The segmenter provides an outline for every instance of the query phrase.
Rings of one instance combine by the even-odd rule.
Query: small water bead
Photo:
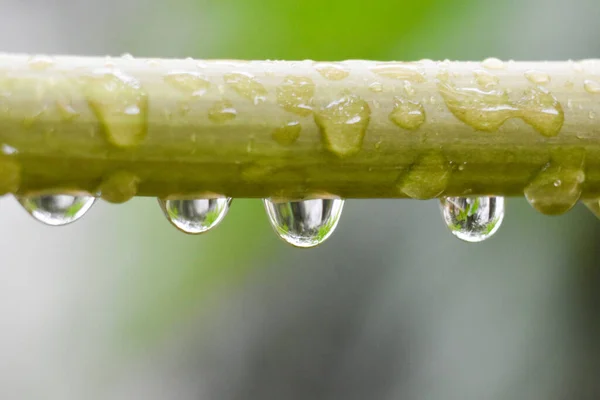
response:
[[[318,72],[325,78],[329,80],[333,80],[335,81],[344,79],[349,76],[350,72],[347,68],[343,66],[338,64],[328,63],[318,63],[315,67]]]
[[[475,88],[457,88],[450,84],[439,82],[438,88],[449,110],[460,120],[477,130],[492,132],[498,130],[509,118],[520,118],[531,126],[544,136],[550,137],[558,135],[564,123],[564,112],[560,103],[551,93],[540,87],[527,89],[518,101],[514,102],[509,99],[507,91],[492,90],[486,91]]]
[[[256,105],[266,100],[267,91],[263,85],[254,77],[250,74],[243,72],[233,73],[225,74],[223,78],[226,84],[239,94],[241,96],[251,101]]]
[[[11,155],[19,153],[17,152],[19,151],[15,148],[7,144],[2,144],[1,148],[1,152],[5,155]]]
[[[62,226],[73,222],[79,219],[89,210],[96,200],[94,196],[80,195],[55,194],[53,195],[38,195],[18,197],[18,201],[33,218],[47,225],[54,226]]]
[[[362,147],[363,140],[370,120],[371,111],[366,101],[355,95],[346,95],[332,102],[316,111],[314,117],[316,123],[320,129],[325,147],[333,153],[341,157],[353,155],[359,152]]]
[[[489,238],[499,229],[504,217],[504,197],[485,197],[449,197],[440,199],[440,206],[443,217],[446,224],[454,235],[461,240],[474,243],[483,241]]]
[[[543,214],[548,215],[559,215],[568,211],[576,204],[580,197],[582,192],[582,185],[585,180],[585,174],[583,168],[583,161],[572,163],[564,163],[551,161],[547,164],[541,170],[524,189],[524,194],[530,205]]]
[[[139,144],[146,137],[147,131],[148,97],[146,93],[137,79],[117,70],[104,68],[95,70],[91,75],[82,77],[83,87],[87,102],[99,121],[108,141],[118,147],[133,147]]]
[[[377,75],[392,79],[403,80],[419,83],[425,82],[426,78],[424,72],[422,71],[415,65],[407,63],[385,63],[374,66],[370,70]]]
[[[403,129],[412,130],[418,129],[425,121],[425,111],[422,105],[419,103],[395,97],[395,105],[393,110],[390,114],[389,117],[392,122]]]
[[[489,71],[479,69],[474,71],[475,78],[478,85],[486,90],[495,86],[499,83],[499,79],[496,75],[489,72]]]
[[[504,62],[497,58],[487,58],[482,62],[482,66],[487,69],[496,70],[500,70],[505,68]]]
[[[117,171],[107,176],[102,182],[98,189],[102,199],[111,203],[123,203],[131,199],[137,194],[138,186],[140,179],[134,174],[128,171]]]
[[[316,199],[297,201],[273,201],[269,199],[264,199],[263,202],[270,222],[273,228],[279,237],[286,242],[296,247],[305,248],[314,247],[322,243],[332,235],[339,221],[343,208],[344,200],[338,199]]]
[[[550,76],[546,73],[541,71],[533,70],[529,70],[525,72],[525,76],[530,82],[534,84],[541,85],[547,84],[551,81]]]
[[[166,83],[182,92],[194,97],[198,97],[205,94],[210,86],[209,80],[204,76],[196,72],[188,71],[172,71],[163,78]]]
[[[416,92],[411,82],[407,81],[405,81],[403,85],[403,88],[407,96],[414,96]]]
[[[413,164],[405,172],[401,173],[396,183],[398,190],[413,199],[430,199],[439,196],[445,189],[451,176],[452,170],[451,166],[443,154],[436,152],[432,152],[422,156]]]
[[[597,81],[589,80],[585,80],[584,83],[584,88],[588,93],[593,94],[600,94],[600,85]]]
[[[226,100],[221,100],[214,103],[208,111],[208,115],[210,120],[215,123],[224,123],[229,121],[235,119],[237,112],[233,105],[230,101]]]
[[[277,128],[275,128],[272,134],[272,138],[279,144],[285,146],[289,146],[296,142],[300,135],[301,129],[301,124],[297,121],[291,121]]]
[[[158,199],[159,204],[169,222],[182,232],[190,234],[198,234],[206,232],[219,224],[225,217],[229,209],[231,202],[231,198],[221,197],[222,198],[202,199],[166,199],[168,200]]]
[[[383,91],[383,85],[379,82],[374,82],[369,85],[369,90],[375,93],[379,93]]]
[[[287,111],[303,116],[309,116],[312,112],[313,97],[315,92],[315,84],[310,78],[301,76],[290,76],[285,77],[283,82],[276,88],[276,95],[278,104]]]

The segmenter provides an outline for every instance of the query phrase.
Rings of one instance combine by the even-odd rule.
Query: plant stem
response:
[[[24,195],[40,192],[101,192],[105,198],[119,203],[135,195],[179,198],[205,196],[300,198],[319,196],[338,196],[346,198],[427,198],[443,196],[487,195],[524,196],[540,204],[571,202],[573,198],[600,198],[600,62],[448,62],[384,63],[353,61],[331,64],[307,62],[159,60],[125,58],[33,57],[22,55],[0,55],[0,143],[4,154],[0,158],[0,192]]]

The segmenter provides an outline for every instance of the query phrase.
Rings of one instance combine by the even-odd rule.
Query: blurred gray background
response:
[[[82,221],[63,228],[44,227],[25,214],[12,197],[0,199],[0,237],[5,248],[0,274],[0,399],[262,399],[545,399],[600,399],[600,223],[581,205],[562,217],[538,215],[523,199],[509,199],[504,225],[492,240],[478,245],[460,243],[445,228],[435,201],[348,200],[337,231],[324,246],[308,251],[292,249],[275,238],[259,200],[235,200],[227,219],[211,234],[189,238],[168,225],[154,199],[138,198],[118,207],[99,202]],[[318,1],[246,0],[213,1],[103,0],[0,0],[0,51],[37,53],[166,57],[339,60],[348,58],[391,59],[482,59],[489,56],[521,60],[594,58],[600,50],[600,4],[595,0],[422,1],[374,0],[364,4],[347,0]]]

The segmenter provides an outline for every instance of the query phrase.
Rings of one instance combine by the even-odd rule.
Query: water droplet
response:
[[[55,194],[51,195],[37,195],[18,197],[18,201],[33,218],[45,224],[53,226],[62,226],[73,222],[79,219],[89,210],[96,200],[94,196],[80,195]]]
[[[589,119],[595,119],[596,117],[596,113],[594,111],[590,111],[588,115],[589,117]]]
[[[29,60],[29,66],[31,69],[38,70],[44,70],[49,68],[53,66],[54,65],[54,61],[51,57],[42,55],[38,55],[38,56],[31,57]]]
[[[552,94],[543,88],[532,88],[525,92],[523,97],[516,103],[517,111],[514,116],[519,116],[541,134],[547,137],[552,137],[558,135],[564,123],[564,112],[562,106]]]
[[[204,199],[171,199],[165,200],[159,199],[158,202],[169,222],[182,232],[190,234],[198,234],[206,232],[216,226],[223,220],[227,213],[231,202],[231,198],[221,197],[220,198]]]
[[[371,68],[371,71],[378,75],[389,78],[401,80],[405,80],[420,83],[425,82],[425,74],[414,65],[407,63],[386,63],[377,65]]]
[[[312,105],[315,88],[313,81],[309,77],[295,76],[287,76],[282,83],[276,89],[277,101],[279,105],[287,111],[295,113],[302,116],[309,116],[312,112]]]
[[[485,70],[479,69],[474,71],[474,75],[477,83],[481,88],[487,89],[491,88],[495,86],[499,83],[499,78],[495,75]]]
[[[132,147],[137,145],[146,137],[147,129],[148,100],[147,95],[138,80],[117,70],[109,69],[98,69],[91,75],[82,77],[86,99],[91,109],[100,122],[107,139],[110,143],[118,147]],[[139,111],[134,114],[129,112],[134,107]]]
[[[467,242],[480,242],[485,240],[492,236],[499,228],[504,218],[504,197],[485,197],[449,197],[440,199],[440,205],[443,217],[446,224],[454,235],[460,239]]]
[[[127,53],[123,53],[121,56],[122,59],[127,60],[132,60],[135,58],[131,55],[133,54]]]
[[[546,73],[541,71],[533,70],[529,70],[525,72],[525,76],[530,82],[534,84],[541,85],[547,84],[551,81],[550,76]]]
[[[555,136],[559,133],[564,122],[564,112],[561,105],[553,95],[541,87],[528,89],[520,100],[516,102],[511,102],[506,91],[499,91],[495,90],[485,91],[474,88],[457,88],[447,83],[439,82],[438,87],[449,110],[460,120],[478,130],[492,132],[497,130],[510,118],[519,117],[543,135],[548,137]]]
[[[102,199],[112,203],[123,203],[131,199],[137,194],[139,179],[136,175],[128,171],[117,171],[107,176],[102,182],[97,191],[101,194]]]
[[[487,58],[482,62],[482,66],[487,69],[497,70],[504,69],[505,67],[504,62],[497,58]]]
[[[250,74],[246,73],[230,73],[224,75],[224,80],[226,84],[237,92],[241,96],[252,101],[256,105],[266,100],[267,91],[263,85],[254,77]]]
[[[429,199],[437,197],[445,190],[451,175],[451,168],[446,158],[441,153],[433,152],[420,157],[407,171],[401,174],[396,184],[399,191],[414,199]]]
[[[343,208],[344,200],[338,199],[316,199],[297,201],[275,201],[268,199],[264,199],[263,201],[270,222],[273,228],[280,238],[286,242],[296,247],[304,248],[308,248],[316,246],[324,242],[334,231],[339,221]]]
[[[17,152],[19,151],[15,148],[7,144],[2,144],[2,148],[1,149],[2,153],[6,155],[11,155],[19,153]]]
[[[299,137],[301,130],[301,124],[297,121],[291,121],[278,128],[275,128],[272,134],[272,138],[281,145],[288,146],[296,142]]]
[[[597,82],[592,80],[585,80],[584,83],[584,88],[588,93],[593,94],[600,94],[600,83]]]
[[[573,156],[569,156],[563,159],[557,158],[547,163],[525,188],[524,193],[530,205],[540,212],[547,215],[557,215],[562,214],[568,211],[576,204],[580,197],[582,192],[582,185],[585,180],[585,175],[583,169],[583,155],[579,153],[575,152]]]
[[[318,72],[325,78],[331,80],[341,80],[345,78],[350,74],[349,70],[342,66],[338,64],[328,63],[318,63],[315,67]]]
[[[371,110],[366,102],[356,95],[346,95],[341,98],[330,103],[326,106],[321,108],[315,113],[314,118],[316,123],[320,129],[325,147],[333,153],[341,157],[355,154],[359,152],[362,146],[363,141],[370,119]]]
[[[398,126],[404,129],[411,130],[417,130],[425,121],[425,111],[422,105],[419,103],[402,99],[398,97],[395,97],[395,105],[393,110],[389,116],[390,120]]]
[[[373,82],[368,86],[369,90],[370,90],[375,93],[379,93],[383,91],[383,86],[381,83],[377,82]]]
[[[185,71],[173,71],[164,76],[165,82],[180,91],[193,97],[198,97],[205,94],[210,86],[210,83],[207,78],[197,72]]]
[[[230,101],[226,100],[221,100],[214,103],[212,107],[208,110],[208,114],[209,118],[212,122],[219,123],[224,123],[228,121],[232,120],[237,116],[237,112]]]

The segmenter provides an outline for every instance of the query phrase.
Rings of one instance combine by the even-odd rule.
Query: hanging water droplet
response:
[[[62,226],[73,222],[79,219],[89,210],[96,200],[94,196],[82,195],[77,196],[64,194],[55,194],[51,195],[39,195],[18,197],[18,201],[33,218],[45,224],[52,226]]]
[[[339,221],[343,207],[344,200],[338,199],[316,199],[297,201],[282,201],[278,202],[267,199],[263,199],[264,205],[271,224],[273,228],[280,238],[295,247],[306,248],[314,247],[324,242],[334,231]]]
[[[499,228],[504,217],[504,197],[448,197],[440,199],[440,205],[443,217],[447,225],[455,236],[464,241],[471,242],[480,242],[485,240],[492,236]]]
[[[158,200],[160,206],[170,223],[183,232],[190,234],[198,234],[206,232],[216,226],[223,220],[227,213],[231,202],[231,198],[223,197],[218,198],[206,199]]]

